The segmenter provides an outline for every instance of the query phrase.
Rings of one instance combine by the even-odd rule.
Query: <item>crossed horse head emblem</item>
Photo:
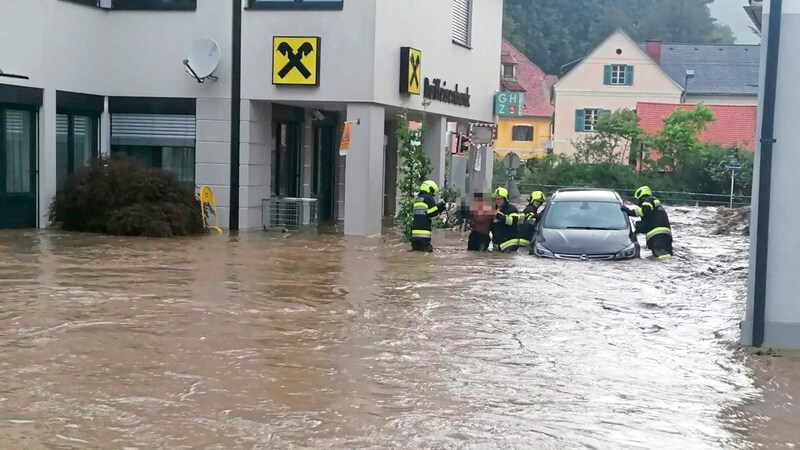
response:
[[[281,42],[276,50],[288,58],[288,61],[284,67],[277,73],[280,78],[285,78],[293,69],[297,69],[307,80],[313,75],[302,62],[303,58],[312,53],[313,53],[314,49],[311,43],[307,42],[303,43],[295,52],[291,45],[286,42]]]

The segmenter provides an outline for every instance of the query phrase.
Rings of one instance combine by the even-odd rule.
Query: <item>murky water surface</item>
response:
[[[779,430],[764,434],[762,372],[735,345],[744,306],[747,241],[740,236],[713,236],[703,223],[712,215],[708,210],[672,208],[678,256],[665,264],[646,259],[617,263],[549,261],[521,255],[468,254],[464,237],[453,233],[435,235],[439,249],[434,255],[411,253],[391,235],[373,240],[260,233],[178,240],[127,239],[56,232],[0,231],[0,446],[4,448],[608,448],[750,448],[762,444],[772,447],[789,443]],[[789,428],[797,430],[797,410],[789,396],[775,396]]]

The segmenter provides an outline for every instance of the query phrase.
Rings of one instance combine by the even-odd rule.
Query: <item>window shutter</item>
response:
[[[610,65],[605,65],[604,68],[604,73],[603,84],[606,85],[611,85],[612,73],[612,66]]]
[[[469,40],[470,20],[471,15],[470,6],[471,0],[453,0],[453,18],[452,37],[453,41],[466,46],[470,44]]]
[[[579,110],[576,110],[575,119],[575,131],[581,132],[585,131],[585,110],[581,109],[577,109]]]
[[[630,65],[626,65],[625,79],[626,83],[625,84],[629,86],[633,85],[634,75],[634,66]]]
[[[194,147],[196,135],[196,116],[177,115],[137,114],[112,114],[111,121],[111,145],[177,146],[186,147]]]

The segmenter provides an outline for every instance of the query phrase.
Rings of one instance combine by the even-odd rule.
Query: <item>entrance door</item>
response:
[[[315,123],[314,130],[314,152],[312,190],[317,199],[318,217],[319,222],[329,222],[335,220],[335,197],[336,187],[335,183],[336,161],[336,123]]]
[[[300,138],[301,122],[284,122],[279,121],[274,122],[276,150],[275,151],[275,165],[273,171],[273,181],[272,192],[276,195],[282,197],[299,197],[300,185]]]
[[[30,228],[36,226],[36,155],[35,148],[36,144],[34,123],[35,111],[0,105],[0,228]]]

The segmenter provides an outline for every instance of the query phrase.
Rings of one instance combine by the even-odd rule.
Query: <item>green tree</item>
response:
[[[690,110],[680,108],[675,110],[668,116],[662,119],[664,125],[657,135],[647,140],[648,146],[662,155],[655,163],[660,167],[669,167],[673,172],[680,167],[685,167],[695,163],[702,157],[706,147],[697,137],[698,133],[706,129],[707,124],[715,121],[713,113],[709,107],[702,103]]]
[[[399,169],[400,175],[398,182],[398,187],[402,195],[396,217],[397,223],[403,234],[403,238],[407,241],[411,241],[411,231],[413,216],[413,203],[421,185],[432,170],[432,164],[423,147],[422,140],[425,127],[424,121],[417,130],[412,130],[408,125],[408,119],[407,110],[403,110],[398,116],[398,123],[396,134],[398,141],[398,154],[400,161]]]
[[[601,114],[595,125],[595,132],[587,134],[573,143],[577,150],[575,157],[578,162],[593,163],[603,162],[625,164],[629,162],[632,145],[643,137],[643,131],[639,126],[639,120],[635,111],[626,108],[617,110],[609,114]]]
[[[674,43],[734,43],[734,37],[729,27],[720,24],[712,17],[708,6],[713,0],[505,0],[505,14],[503,36],[546,72],[559,75],[562,66],[585,56],[615,30],[621,28],[638,41],[657,39]]]

